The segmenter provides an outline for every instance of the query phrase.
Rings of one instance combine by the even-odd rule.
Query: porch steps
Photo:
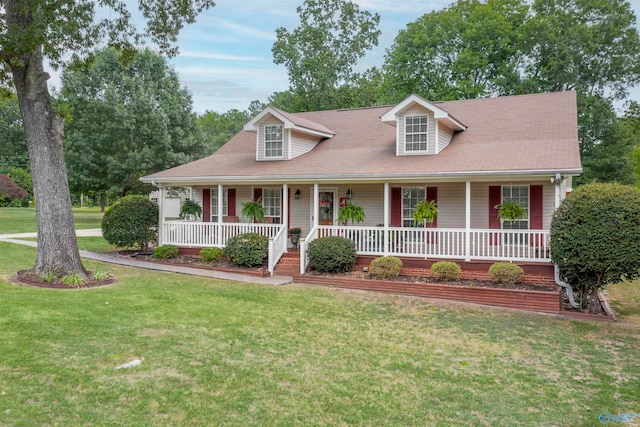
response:
[[[284,254],[277,265],[274,274],[279,275],[285,276],[289,276],[296,275],[300,273],[300,255],[299,251],[290,250],[290,251]]]

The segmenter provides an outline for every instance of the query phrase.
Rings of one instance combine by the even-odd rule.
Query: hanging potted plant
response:
[[[413,217],[414,222],[414,226],[416,225],[425,223],[432,224],[438,214],[438,211],[435,200],[425,200],[418,203],[415,207]]]
[[[364,210],[361,206],[353,204],[348,204],[342,207],[341,207],[339,212],[338,221],[346,225],[349,220],[353,224],[361,222],[365,219],[365,215]]]
[[[243,208],[242,209],[242,215],[247,218],[255,222],[260,222],[264,219],[265,213],[264,209],[261,202],[261,199],[257,199],[259,200],[248,202],[242,203]]]
[[[297,227],[293,227],[288,230],[291,242],[294,248],[297,248],[299,241],[301,233],[301,229]]]
[[[496,205],[495,207],[498,211],[498,217],[500,220],[501,224],[507,221],[510,223],[527,217],[527,210],[523,206],[516,202],[509,201]]]
[[[180,212],[180,217],[186,220],[194,220],[201,217],[202,213],[202,207],[195,202],[189,199],[188,199],[183,202]]]

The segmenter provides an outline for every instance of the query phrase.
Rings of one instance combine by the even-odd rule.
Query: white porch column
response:
[[[471,247],[471,243],[470,239],[471,235],[471,182],[466,180],[465,199],[465,261],[470,261]]]
[[[158,204],[159,210],[159,215],[158,238],[158,246],[163,245],[164,240],[163,231],[164,227],[163,227],[165,219],[164,210],[164,185],[160,184],[156,184],[159,190]]]
[[[217,189],[218,198],[217,199],[217,210],[218,214],[217,218],[217,222],[219,225],[222,224],[223,220],[223,207],[224,195],[223,190],[224,192],[223,186],[222,184],[218,184]],[[205,220],[205,222],[209,222],[210,218]]]
[[[553,210],[557,210],[560,206],[561,202],[561,195],[562,179],[560,174],[559,173],[555,176],[554,180],[555,196],[555,209]]]
[[[314,227],[316,230],[319,225],[319,218],[318,214],[319,210],[319,185],[318,183],[314,183],[313,192],[313,210],[312,214]]]
[[[281,211],[282,224],[285,228],[285,252],[288,252],[288,244],[286,244],[286,235],[288,235],[289,213],[289,199],[288,188],[289,190],[288,184],[283,184],[282,191],[282,213]]]
[[[390,254],[389,244],[390,238],[389,228],[390,218],[390,186],[387,181],[384,185],[384,200],[383,204],[384,214],[384,238],[383,242],[384,246],[384,255],[387,256]]]

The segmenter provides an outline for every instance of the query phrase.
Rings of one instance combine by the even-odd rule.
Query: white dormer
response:
[[[243,127],[244,131],[256,132],[256,160],[260,161],[283,160],[289,160],[311,151],[322,139],[334,137],[335,133],[324,126],[272,107],[267,107]]]
[[[465,131],[466,126],[444,110],[416,95],[411,95],[382,116],[381,121],[396,127],[396,156],[411,155],[421,155],[436,154],[443,150],[450,142],[455,131]]]

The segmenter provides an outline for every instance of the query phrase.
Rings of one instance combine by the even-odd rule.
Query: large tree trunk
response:
[[[86,280],[86,271],[81,262],[75,234],[73,216],[63,148],[63,134],[64,120],[53,108],[47,85],[48,75],[44,72],[42,52],[41,48],[20,57],[22,64],[11,67],[13,81],[17,92],[28,149],[32,174],[38,237],[38,245],[36,262],[33,271],[38,274],[54,271],[62,276],[75,272]]]

